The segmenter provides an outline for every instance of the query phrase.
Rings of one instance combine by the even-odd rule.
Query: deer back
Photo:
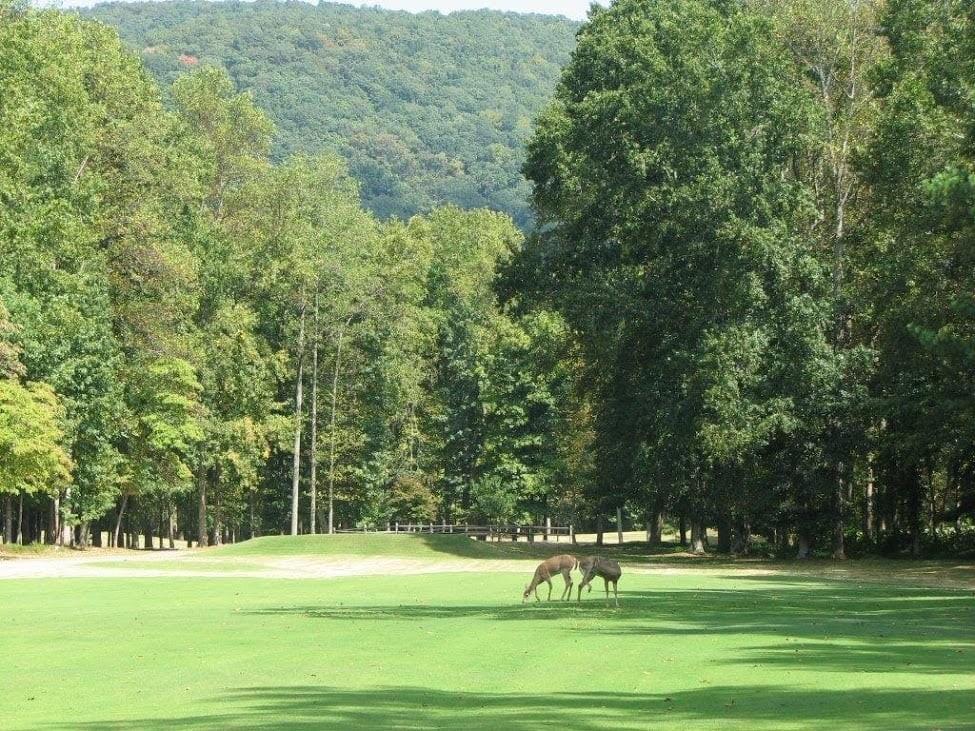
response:
[[[541,563],[536,570],[536,575],[542,575],[542,579],[559,573],[565,570],[572,570],[578,565],[578,561],[573,555],[563,554],[549,558]]]

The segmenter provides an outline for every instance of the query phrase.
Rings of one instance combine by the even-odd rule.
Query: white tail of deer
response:
[[[577,601],[581,601],[581,592],[586,586],[591,593],[591,581],[597,576],[603,578],[605,587],[607,605],[609,600],[609,583],[613,584],[615,605],[619,607],[617,583],[622,573],[619,563],[613,560],[597,557],[586,557],[579,562],[579,569],[583,577],[582,581],[579,585]]]
[[[561,599],[571,599],[571,592],[573,584],[571,573],[579,564],[576,558],[571,555],[564,554],[555,556],[541,563],[536,569],[531,582],[526,586],[523,596],[523,604],[534,591],[536,601],[540,601],[537,590],[538,585],[543,582],[547,583],[549,589],[548,600],[551,600],[552,590],[551,578],[560,573],[564,576],[565,586]]]

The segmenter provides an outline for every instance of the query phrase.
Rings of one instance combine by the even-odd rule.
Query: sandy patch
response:
[[[194,552],[140,553],[136,555],[73,555],[54,558],[35,558],[0,561],[0,579],[130,577],[153,577],[164,576],[287,579],[324,579],[357,576],[398,576],[443,573],[531,573],[536,560],[432,559],[385,557],[249,557],[240,565],[233,559],[223,559]],[[771,569],[692,569],[669,566],[624,565],[625,572],[639,574],[675,575],[689,573],[715,575],[766,575],[780,573]],[[161,564],[158,569],[151,566],[156,562]]]

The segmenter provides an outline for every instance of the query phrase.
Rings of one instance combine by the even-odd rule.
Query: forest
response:
[[[560,522],[607,531],[618,509],[655,544],[668,523],[692,551],[843,557],[867,554],[958,555],[975,550],[975,14],[966,0],[622,0],[591,12],[547,97],[529,99],[537,79],[520,91],[476,85],[502,108],[541,111],[502,134],[507,160],[502,199],[470,196],[446,176],[392,206],[375,202],[385,175],[412,190],[412,174],[364,172],[369,142],[310,127],[261,105],[275,65],[226,57],[175,38],[180,24],[208,33],[192,3],[166,5],[178,20],[154,28],[146,6],[109,6],[94,15],[127,18],[123,35],[146,45],[138,55],[107,24],[0,0],[0,482],[5,540],[73,543],[160,546],[178,536],[204,546],[270,533],[383,527],[391,521]],[[498,173],[483,163],[484,141],[457,133],[459,103],[443,101],[430,111],[441,144],[454,145],[473,179]],[[205,7],[234,36],[229,18],[351,12],[334,7],[261,4]],[[409,16],[374,11],[375,23],[529,23],[503,15]],[[351,114],[378,136],[403,118],[372,121],[384,108],[349,100]],[[532,214],[520,213],[512,159],[524,159]],[[308,38],[270,34],[275,54],[305,54]],[[181,74],[170,55],[152,61],[155,45],[199,59]],[[365,75],[392,95],[405,91],[381,74]],[[537,53],[559,61],[545,32]],[[351,55],[332,61],[352,76]]]
[[[483,11],[415,14],[321,2],[175,2],[103,3],[81,13],[114,27],[163,87],[163,97],[179,75],[200,65],[222,65],[239,90],[251,92],[258,106],[274,121],[277,132],[272,142],[272,159],[279,162],[294,154],[334,153],[345,159],[353,177],[359,182],[364,206],[382,219],[411,216],[450,203],[465,208],[486,207],[509,214],[525,231],[530,227],[529,186],[520,172],[533,120],[555,88],[561,66],[568,61],[578,24],[559,17]]]

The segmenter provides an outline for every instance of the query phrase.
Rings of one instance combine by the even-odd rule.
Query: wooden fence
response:
[[[536,538],[546,541],[554,539],[556,543],[563,539],[574,540],[574,526],[530,525],[506,525],[484,526],[461,524],[431,523],[395,523],[388,524],[385,530],[364,528],[350,529],[337,529],[336,533],[372,533],[395,534],[405,533],[424,534],[463,534],[483,540],[493,540],[510,539],[514,541],[525,539],[532,543]]]

